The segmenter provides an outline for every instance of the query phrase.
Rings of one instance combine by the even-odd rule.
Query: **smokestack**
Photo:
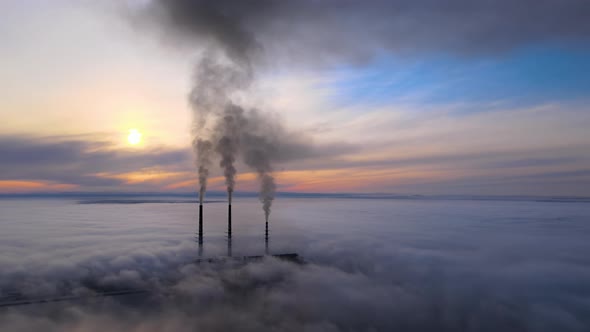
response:
[[[199,244],[202,244],[203,242],[203,205],[201,204],[199,204],[199,219],[198,234]]]
[[[228,186],[228,191],[227,189],[228,197],[228,238],[232,239],[231,238],[232,234],[232,217],[231,210],[233,195],[233,188],[232,188]]]
[[[228,205],[228,228],[227,232],[228,238],[228,256],[231,257],[232,255],[232,226],[231,207],[231,191],[228,191],[229,196]]]
[[[198,236],[199,256],[202,256],[203,250],[203,205],[201,204],[199,204],[199,217]]]
[[[232,232],[231,213],[231,204],[232,203],[228,204],[228,232],[227,230],[228,238],[228,256],[232,257]]]
[[[231,238],[232,234],[232,217],[231,210],[232,206],[230,202],[228,205],[228,238],[232,239]]]
[[[268,255],[269,253],[269,236],[268,223],[268,219],[266,219],[265,226],[265,254]]]

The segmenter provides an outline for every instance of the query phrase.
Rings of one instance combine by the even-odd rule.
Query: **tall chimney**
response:
[[[228,256],[231,257],[232,255],[232,230],[231,211],[231,203],[229,203],[228,206],[228,232],[227,230],[228,237],[227,242],[228,240]]]
[[[199,228],[198,230],[199,244],[202,244],[203,242],[203,205],[201,204],[199,204]]]
[[[228,206],[228,238],[231,238],[232,234],[232,224],[231,203],[229,203]]]
[[[269,235],[268,224],[268,220],[266,220],[265,227],[265,254],[268,255],[269,253]]]
[[[203,207],[202,203],[200,204],[199,205],[199,218],[198,235],[198,239],[199,253],[198,251],[199,256],[202,256],[203,250]]]

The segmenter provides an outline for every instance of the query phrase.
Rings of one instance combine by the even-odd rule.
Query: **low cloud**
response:
[[[541,218],[530,209],[519,210],[519,223],[503,223],[507,217],[503,209],[490,210],[490,215],[474,217],[467,226],[454,218],[472,210],[455,211],[446,204],[420,202],[421,209],[411,204],[364,200],[362,209],[371,209],[376,212],[393,203],[404,218],[396,219],[398,227],[390,228],[390,222],[347,207],[345,202],[329,203],[297,214],[306,217],[299,221],[306,231],[291,233],[287,239],[272,242],[273,249],[294,245],[309,263],[300,265],[269,259],[254,263],[196,264],[197,246],[187,233],[190,212],[195,212],[193,205],[175,204],[166,220],[160,220],[161,207],[105,206],[100,215],[85,215],[85,219],[52,217],[50,226],[36,214],[28,215],[36,226],[13,219],[4,219],[0,245],[0,304],[23,299],[49,299],[67,296],[85,296],[113,290],[145,290],[149,292],[133,295],[0,308],[0,329],[14,331],[190,331],[198,330],[211,331],[233,330],[252,331],[499,331],[583,331],[589,323],[587,280],[590,276],[583,253],[586,243],[583,233],[560,237],[551,232],[526,232],[539,222],[549,228],[564,211],[549,207]],[[363,232],[353,232],[341,220],[328,218],[336,205],[353,218],[366,218]],[[273,230],[296,219],[293,212],[302,206],[286,204],[282,212],[278,208]],[[208,253],[223,252],[225,242],[215,237],[223,232],[216,228],[213,236],[207,237],[206,249]],[[257,245],[244,236],[235,255],[256,251]],[[238,211],[259,211],[253,198]],[[207,211],[211,218],[221,217],[222,212],[209,205]],[[571,203],[560,208],[573,213],[577,209]],[[254,227],[256,222],[246,221],[241,226]],[[118,222],[122,212],[126,214],[125,223]],[[10,206],[2,211],[12,213]]]

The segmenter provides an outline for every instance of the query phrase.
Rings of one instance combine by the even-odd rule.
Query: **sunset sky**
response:
[[[411,29],[396,51],[388,48],[350,62],[299,64],[296,56],[265,67],[245,101],[279,117],[288,131],[313,143],[314,149],[301,158],[275,164],[278,191],[425,194],[528,195],[590,195],[590,53],[588,38],[565,32],[519,38],[505,42],[478,40],[479,48],[423,47],[425,31],[417,31],[415,48]],[[191,114],[187,100],[196,50],[178,40],[171,40],[136,21],[131,13],[150,1],[134,1],[54,1],[28,0],[0,2],[0,193],[63,191],[197,191],[197,180],[191,143]],[[239,163],[237,191],[251,191],[256,189],[254,173]],[[210,184],[211,190],[224,190],[221,171],[214,166]],[[131,130],[141,133],[141,139],[127,140]],[[350,44],[363,43],[351,35]]]

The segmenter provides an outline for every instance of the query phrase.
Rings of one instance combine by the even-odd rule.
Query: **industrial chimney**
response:
[[[202,255],[203,247],[203,206],[201,202],[199,205],[199,218],[198,235],[199,255],[200,256]]]
[[[228,225],[227,232],[228,240],[227,238],[228,244],[228,256],[232,257],[232,216],[231,212],[233,193],[233,191],[229,186],[227,191],[228,195]]]
[[[203,205],[201,204],[199,204],[199,223],[198,230],[199,244],[202,244],[203,240]]]
[[[269,237],[268,222],[268,218],[265,223],[265,254],[268,255],[269,253]]]
[[[232,222],[231,205],[231,201],[228,205],[228,238],[231,239],[232,233]]]
[[[228,252],[227,254],[230,258],[232,255],[232,230],[231,211],[231,200],[230,203],[228,205],[228,228],[227,233],[228,239],[227,237],[228,245],[228,249],[227,247]]]

